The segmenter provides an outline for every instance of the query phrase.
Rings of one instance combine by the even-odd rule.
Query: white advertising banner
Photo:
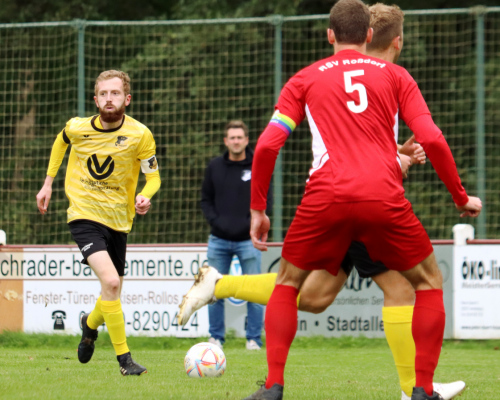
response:
[[[334,303],[321,314],[315,314],[298,311],[298,317],[297,336],[303,336],[320,335],[330,337],[353,336],[363,336],[375,338],[384,338],[384,333],[381,312],[381,308],[383,304],[383,293],[371,278],[360,278],[356,270],[354,270],[347,281]],[[225,319],[226,329],[233,329],[238,336],[245,336],[246,332],[247,302],[232,298],[225,300]],[[277,272],[281,255],[281,246],[269,248],[269,251],[262,254],[262,273]],[[241,275],[241,269],[238,259],[234,257],[230,271],[230,275]]]
[[[206,247],[129,247],[127,251],[126,267],[121,299],[125,320],[127,335],[165,336],[188,337],[208,336],[208,311],[206,307],[195,313],[184,327],[177,326],[177,313],[183,296],[193,284],[193,278],[206,257]],[[26,248],[23,253],[8,256],[1,261],[3,280],[10,271],[11,279],[23,278],[23,326],[25,332],[63,332],[77,335],[81,332],[80,323],[81,314],[90,312],[100,294],[100,283],[90,268],[80,262],[82,258],[78,248]]]
[[[332,305],[320,314],[315,314],[299,311],[297,332],[297,336],[304,336],[319,335],[329,337],[356,336],[363,336],[371,338],[384,338],[385,334],[382,319],[382,309],[384,301],[384,295],[382,291],[371,278],[361,278],[355,269],[354,269]],[[452,275],[451,244],[434,246],[436,258],[443,274],[444,286],[444,299],[447,315],[447,320],[445,332],[445,337],[451,337],[452,331],[452,302],[451,297]],[[262,266],[264,272],[277,272],[282,247],[270,247],[268,252],[263,253]],[[232,312],[236,307],[226,307],[226,313],[233,317],[229,322],[226,314],[226,327],[229,325],[241,335],[245,333],[244,328],[245,319],[237,316],[241,314],[241,306],[238,314]]]
[[[0,329],[50,333],[61,332],[76,334],[81,332],[79,324],[81,314],[92,310],[100,291],[100,284],[90,268],[81,262],[82,256],[76,246],[15,247],[0,247]],[[208,336],[208,308],[204,307],[194,314],[185,327],[179,327],[176,320],[179,304],[193,283],[194,276],[206,258],[206,245],[160,246],[128,246],[124,282],[121,298],[125,319],[127,335],[194,337]],[[450,245],[434,245],[437,260],[444,277],[444,299],[447,316],[444,338],[473,339],[500,339],[500,314],[497,309],[500,302],[500,244],[454,246]],[[383,293],[371,279],[363,279],[354,271],[333,304],[319,315],[299,311],[297,335],[351,336],[384,337],[381,311],[383,304]],[[234,330],[237,336],[245,336],[246,320],[246,303],[236,299],[226,299],[226,330]],[[277,272],[282,246],[273,245],[262,256],[262,272]],[[237,275],[241,273],[238,261],[234,260],[230,273]]]
[[[328,337],[355,336],[364,336],[372,338],[383,338],[384,334],[381,311],[383,303],[383,293],[371,278],[361,278],[354,269],[343,288],[332,305],[320,314],[298,311],[297,336],[304,336],[320,335]],[[281,254],[281,246],[279,247],[270,247],[268,252],[262,253],[262,272],[277,272],[279,268],[279,262]],[[245,334],[244,327],[245,320],[234,319],[239,325],[234,325],[226,318],[226,324],[236,329],[239,334]],[[234,307],[226,307],[226,313],[232,314]]]
[[[383,293],[371,278],[361,278],[355,269],[354,269],[343,288],[331,306],[326,309],[322,314],[313,314],[299,311],[298,330],[297,334],[301,336],[308,335],[319,335],[336,337],[347,336],[363,336],[371,338],[384,338],[384,331],[381,312],[384,299]]]
[[[467,245],[467,246],[454,246],[454,337],[458,339],[500,339],[500,314],[498,310],[500,303],[500,245]]]

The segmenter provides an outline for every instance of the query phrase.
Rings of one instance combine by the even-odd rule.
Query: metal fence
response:
[[[129,242],[142,243],[205,242],[209,230],[199,207],[201,182],[206,163],[223,151],[223,127],[229,119],[243,119],[250,126],[250,138],[253,145],[271,117],[275,101],[284,82],[298,70],[316,60],[330,55],[333,51],[326,39],[327,15],[183,21],[116,22],[79,20],[68,22],[0,25],[0,229],[7,231],[9,243],[24,244],[69,243],[71,239],[65,225],[67,202],[64,192],[65,161],[56,180],[49,214],[41,217],[36,209],[35,196],[43,183],[53,140],[72,116],[87,116],[97,113],[92,97],[95,78],[104,69],[123,69],[131,75],[133,101],[127,112],[148,126],[155,136],[163,186],[153,200],[154,206],[148,215],[136,219]],[[422,91],[436,122],[447,138],[468,192],[483,198],[484,209],[480,218],[474,221],[478,238],[498,238],[500,233],[500,169],[496,154],[500,141],[496,131],[500,125],[500,7],[406,12],[403,53],[399,62],[414,76]],[[307,124],[303,123],[290,138],[281,153],[274,176],[275,204],[272,217],[272,239],[279,242],[284,236],[301,197],[311,160],[310,139]],[[449,238],[453,224],[461,222],[446,189],[429,165],[413,167],[405,186],[408,196],[432,239]],[[412,134],[403,126],[399,137],[406,138]]]

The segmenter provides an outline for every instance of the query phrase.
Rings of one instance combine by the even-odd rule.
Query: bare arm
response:
[[[44,215],[47,211],[49,203],[51,198],[52,192],[52,185],[54,177],[47,175],[44,184],[39,192],[36,197],[37,202],[37,206],[41,214]]]
[[[411,136],[403,145],[398,145],[398,152],[411,158],[411,164],[425,164],[426,160],[426,156],[425,152],[423,148],[420,144],[415,142],[415,136]]]
[[[410,157],[403,154],[399,154],[401,165],[402,174],[404,179],[407,178],[409,170],[412,164],[411,158]]]
[[[468,202],[464,206],[460,206],[456,205],[457,210],[461,212],[460,217],[476,217],[479,215],[482,208],[482,204],[481,199],[477,197],[469,196],[469,198]]]
[[[135,207],[137,214],[141,215],[145,215],[149,210],[151,206],[151,202],[149,198],[143,196],[143,195],[140,194],[136,196],[136,200]]]
[[[270,221],[264,210],[255,210],[251,209],[251,223],[250,234],[252,242],[255,248],[262,251],[267,251],[267,247],[266,243],[268,238],[268,234],[270,227]]]

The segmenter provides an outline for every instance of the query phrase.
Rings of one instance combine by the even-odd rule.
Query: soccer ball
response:
[[[194,378],[207,377],[218,377],[224,374],[226,367],[226,358],[221,348],[213,344],[206,342],[202,342],[191,347],[187,353],[184,360],[184,365],[187,375]]]

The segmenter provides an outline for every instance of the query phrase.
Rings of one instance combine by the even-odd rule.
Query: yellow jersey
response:
[[[140,168],[145,174],[158,173],[158,165],[156,157],[156,145],[152,134],[147,127],[131,117],[124,115],[122,123],[119,127],[107,130],[103,129],[99,116],[97,115],[87,118],[74,118],[68,121],[65,128],[59,133],[52,153],[47,174],[55,178],[68,144],[72,146],[69,158],[65,182],[65,190],[69,201],[68,222],[80,219],[86,219],[95,221],[117,231],[128,233],[131,229],[135,212],[135,196]],[[61,145],[57,146],[58,141]]]

